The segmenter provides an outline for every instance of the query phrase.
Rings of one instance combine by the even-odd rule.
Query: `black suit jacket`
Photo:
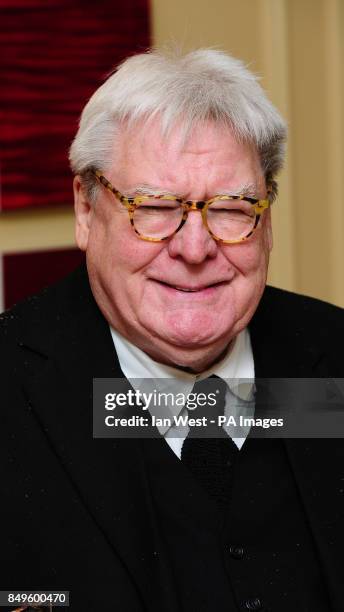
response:
[[[62,589],[71,591],[71,610],[111,610],[125,612],[177,612],[178,608],[172,576],[154,514],[139,440],[92,439],[92,377],[122,377],[108,326],[92,297],[85,268],[80,268],[61,283],[28,300],[1,316],[0,339],[1,375],[1,559],[0,589]],[[250,327],[257,377],[343,377],[344,316],[342,310],[319,301],[267,287]],[[327,581],[334,610],[341,612],[344,608],[342,589],[344,561],[344,441],[340,439],[326,440],[287,440],[285,444]]]

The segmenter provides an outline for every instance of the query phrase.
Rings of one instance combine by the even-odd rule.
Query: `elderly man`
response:
[[[94,439],[92,435],[92,378],[173,378],[190,391],[206,379],[214,381],[276,377],[313,378],[343,375],[344,314],[339,308],[265,286],[272,239],[270,208],[277,191],[275,177],[282,164],[286,126],[250,72],[239,61],[215,50],[201,50],[177,57],[155,52],[137,55],[125,61],[94,94],[84,109],[70,155],[74,178],[77,245],[86,252],[87,266],[2,316],[3,365],[2,400],[4,423],[2,574],[3,589],[69,589],[72,610],[232,612],[242,610],[338,612],[342,609],[344,450],[341,440],[308,440],[256,439],[251,435],[233,439],[227,432],[199,443],[188,425],[180,432],[162,427],[154,439]],[[227,387],[222,392],[223,414],[227,413],[233,390]]]

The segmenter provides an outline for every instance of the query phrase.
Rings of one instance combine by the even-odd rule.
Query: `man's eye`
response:
[[[158,205],[154,206],[150,205],[145,205],[141,206],[141,208],[146,211],[171,211],[175,210],[176,207],[169,207],[162,205]]]
[[[211,213],[214,214],[221,214],[227,217],[236,218],[246,217],[246,216],[250,218],[253,216],[253,212],[250,210],[242,210],[225,208],[223,209],[211,209]]]
[[[147,210],[166,210],[164,211],[174,210],[179,208],[179,203],[175,201],[163,200],[158,199],[154,201],[149,201],[140,203],[140,208]]]
[[[224,202],[215,202],[210,205],[208,211],[212,214],[222,215],[228,217],[247,217],[251,218],[255,214],[253,206],[249,202],[241,201],[237,203],[234,201]]]

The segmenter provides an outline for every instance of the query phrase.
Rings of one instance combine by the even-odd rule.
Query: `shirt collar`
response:
[[[191,392],[196,381],[209,377],[213,374],[222,378],[226,381],[232,393],[244,401],[251,399],[254,377],[254,362],[249,332],[247,328],[240,332],[231,344],[223,358],[208,369],[197,375],[185,372],[177,368],[160,363],[154,360],[146,353],[123,337],[118,331],[110,327],[112,337],[122,371],[134,389],[146,387],[147,392],[151,391],[150,379],[154,379],[154,385],[159,392],[167,393],[171,391],[176,393],[176,381],[178,385],[178,392],[187,395]],[[176,416],[183,410],[183,406],[169,406],[169,415]]]

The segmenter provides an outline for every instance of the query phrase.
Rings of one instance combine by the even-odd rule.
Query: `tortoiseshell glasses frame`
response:
[[[203,223],[205,227],[214,240],[224,244],[236,244],[245,241],[254,233],[257,228],[263,212],[268,209],[271,203],[269,197],[270,193],[268,189],[266,199],[259,199],[243,195],[218,195],[206,201],[184,200],[178,196],[170,195],[140,195],[132,197],[128,197],[124,195],[112,185],[110,181],[106,178],[100,170],[92,170],[92,172],[100,183],[116,197],[126,208],[128,212],[130,222],[137,236],[143,240],[153,242],[161,242],[169,239],[174,235],[182,228],[186,221],[190,211],[200,211],[202,216]],[[243,200],[251,205],[254,213],[254,217],[252,217],[252,225],[247,234],[236,239],[226,240],[216,235],[209,227],[207,217],[207,211],[210,205],[215,202],[224,200]],[[159,238],[145,236],[140,233],[135,226],[134,221],[134,213],[137,208],[153,198],[171,201],[179,203],[182,210],[181,220],[177,228],[170,234]]]

